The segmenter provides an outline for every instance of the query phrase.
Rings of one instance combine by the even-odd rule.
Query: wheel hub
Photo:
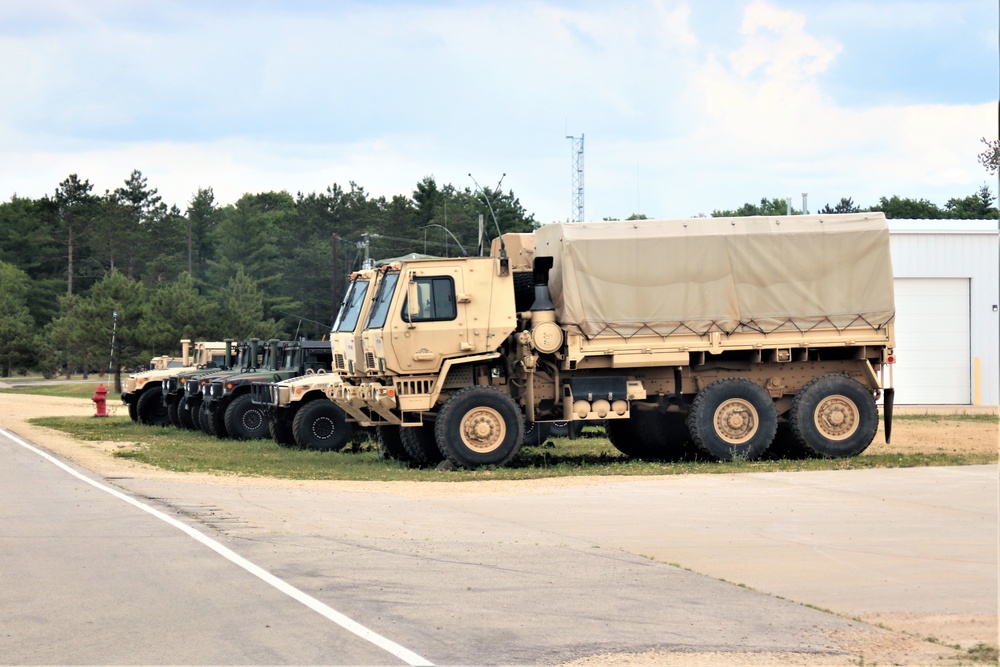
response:
[[[462,440],[467,447],[478,452],[489,452],[494,450],[502,444],[506,436],[506,426],[502,417],[497,411],[490,408],[483,407],[475,409],[469,412],[462,421],[461,430]]]
[[[335,430],[335,426],[332,420],[326,417],[322,417],[317,419],[313,422],[312,429],[313,434],[319,439],[327,439],[331,437]]]
[[[818,404],[814,416],[814,422],[817,429],[827,438],[831,440],[843,440],[848,438],[856,432],[859,426],[858,409],[850,399],[841,395],[831,395]]]
[[[726,442],[735,445],[742,444],[749,440],[756,434],[758,427],[758,420],[756,411],[751,403],[743,399],[731,399],[722,403],[716,411],[714,421],[717,433]]]

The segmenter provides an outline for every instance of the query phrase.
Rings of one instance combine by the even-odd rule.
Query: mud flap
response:
[[[884,431],[886,444],[890,444],[892,427],[892,423],[894,396],[894,388],[887,388],[883,390]]]

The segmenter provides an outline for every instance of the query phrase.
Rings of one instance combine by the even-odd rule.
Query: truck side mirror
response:
[[[412,318],[420,313],[420,306],[417,283],[414,274],[410,272],[407,290],[407,299],[406,320],[411,328],[413,327]]]

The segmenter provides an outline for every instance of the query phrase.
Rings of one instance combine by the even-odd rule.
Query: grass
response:
[[[42,384],[35,386],[21,386],[9,389],[0,389],[0,393],[7,393],[28,394],[57,397],[72,398],[91,398],[94,394],[99,385],[103,384],[108,391],[107,398],[109,402],[113,400],[120,401],[120,394],[113,392],[114,381],[112,377],[105,380],[91,381],[74,381],[63,384]],[[19,381],[15,377],[14,381]]]
[[[654,462],[631,460],[618,453],[598,428],[589,427],[575,440],[555,438],[547,446],[527,447],[505,468],[483,468],[475,471],[411,469],[395,461],[379,460],[376,443],[366,439],[347,452],[320,452],[282,447],[270,440],[246,441],[220,439],[197,432],[145,426],[133,423],[126,416],[113,416],[106,419],[87,417],[32,419],[32,423],[62,431],[81,441],[109,441],[119,443],[115,456],[132,459],[171,471],[293,479],[392,481],[396,480],[435,481],[506,480],[596,475],[639,476],[685,474],[725,474],[757,472],[831,470],[962,465],[996,463],[996,454],[928,453],[865,454],[856,458],[718,462],[706,461]]]

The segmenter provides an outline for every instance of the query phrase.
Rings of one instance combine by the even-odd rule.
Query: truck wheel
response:
[[[400,428],[400,438],[404,449],[407,453],[411,462],[423,467],[432,467],[444,460],[444,456],[437,444],[434,427],[429,425],[424,426]]]
[[[292,423],[287,414],[287,409],[282,408],[271,414],[268,421],[268,429],[271,436],[276,443],[283,446],[296,446],[292,428]]]
[[[263,439],[269,437],[268,420],[267,415],[263,408],[253,403],[250,394],[245,393],[232,399],[224,414],[224,419],[226,430],[230,437],[240,440],[248,440]]]
[[[224,416],[224,411],[220,409],[219,403],[212,403],[210,407],[204,404],[202,406],[202,425],[207,434],[215,436],[219,438],[225,438],[228,434],[225,429]]]
[[[778,424],[775,436],[770,447],[768,449],[764,458],[771,460],[804,460],[816,455],[807,450],[798,440],[792,430],[788,421],[783,421]]]
[[[682,413],[645,409],[633,409],[632,415],[628,420],[610,419],[605,421],[605,429],[614,447],[629,457],[647,460],[672,461],[691,460],[697,457]]]
[[[168,398],[167,410],[170,423],[174,426],[178,428],[182,427],[180,420],[179,409],[179,405],[177,400],[171,399]]]
[[[525,422],[525,428],[523,446],[540,446],[544,444],[549,437],[551,430],[551,425],[546,422]]]
[[[133,400],[127,403],[128,413],[130,419],[134,422],[138,422],[138,418],[136,401]]]
[[[181,398],[178,404],[178,416],[182,428],[189,430],[198,430],[198,426],[194,420],[195,412],[188,407],[186,396]]]
[[[627,457],[644,459],[649,458],[648,448],[641,443],[632,418],[629,419],[620,419],[608,420],[605,427],[608,439],[615,448]]]
[[[293,421],[292,430],[295,442],[302,448],[324,451],[340,451],[349,442],[352,426],[346,419],[345,414],[334,402],[321,398],[307,403],[298,410]]]
[[[195,430],[200,430],[207,434],[209,432],[207,423],[205,420],[206,414],[205,416],[203,404],[200,401],[191,408],[192,412],[192,420],[195,426]]]
[[[395,426],[378,426],[376,429],[376,440],[380,447],[379,457],[393,459],[402,462],[409,462],[412,460],[402,443],[400,432],[402,428]]]
[[[444,405],[438,415],[434,429],[436,442],[442,454],[457,466],[474,469],[484,465],[503,466],[516,456],[524,439],[524,420],[518,406],[510,396],[493,387],[473,386],[458,391]]]
[[[688,413],[687,424],[692,439],[699,448],[718,459],[727,461],[735,459],[755,460],[765,452],[773,440],[777,425],[777,413],[769,394],[760,386],[744,378],[726,378],[712,383],[699,392]]]
[[[822,457],[837,458],[856,456],[865,450],[875,437],[879,419],[874,395],[864,386],[852,378],[837,374],[828,374],[816,378],[804,385],[793,400],[789,415],[791,430],[800,444],[810,451]]]
[[[170,425],[170,421],[166,406],[163,405],[161,392],[157,386],[152,389],[147,389],[140,394],[136,403],[137,415],[140,422],[147,425],[164,427]]]

